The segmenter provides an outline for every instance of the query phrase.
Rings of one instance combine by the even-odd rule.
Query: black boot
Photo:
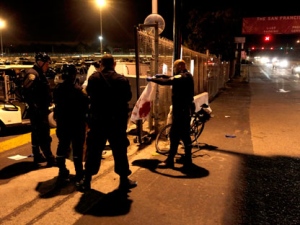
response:
[[[87,174],[86,173],[81,181],[80,180],[78,187],[77,185],[77,190],[81,192],[86,192],[90,190],[91,188],[91,182],[92,176]]]
[[[43,154],[42,154],[38,152],[39,153],[37,153],[33,155],[34,159],[34,162],[39,163],[47,162],[46,161],[46,159]]]
[[[59,171],[57,180],[57,184],[58,186],[62,186],[68,182],[69,182],[69,171],[66,167],[65,162],[65,158],[63,157],[56,157],[57,166],[59,167]]]
[[[81,182],[81,181],[83,178],[83,165],[82,160],[78,158],[74,158],[73,161],[74,159],[74,165],[76,173],[75,178],[75,186],[78,187],[80,186]]]
[[[170,149],[170,150],[169,154],[166,160],[158,164],[158,168],[174,168],[174,160],[176,153],[177,152],[173,153],[175,152]]]
[[[56,162],[55,158],[52,153],[51,151],[51,147],[49,142],[48,144],[41,145],[40,147],[43,153],[46,158],[47,163],[46,166],[47,167],[49,168],[50,167],[56,166]]]
[[[158,164],[158,168],[174,168],[174,158],[168,157],[166,160]]]
[[[121,190],[128,190],[137,186],[137,181],[131,180],[127,177],[120,177],[120,181],[119,188]]]
[[[47,163],[46,166],[48,168],[55,166],[56,166],[56,161],[54,156],[52,155],[48,156],[46,158]]]
[[[177,152],[177,146],[175,147],[171,145],[171,147],[169,153],[169,154],[166,160],[158,164],[158,168],[174,168],[174,159]]]
[[[192,166],[192,160],[191,149],[187,149],[186,148],[185,153],[183,160],[183,165],[182,170],[190,172],[189,171],[191,170]]]
[[[69,175],[69,170],[67,169],[63,169],[65,170],[59,170],[59,172],[56,182],[56,186],[58,187],[62,187],[69,183],[70,182]]]
[[[39,163],[47,162],[46,161],[46,160],[43,154],[40,153],[40,151],[39,147],[35,146],[32,146],[32,151],[33,155],[34,165],[35,167],[39,167],[40,166]]]

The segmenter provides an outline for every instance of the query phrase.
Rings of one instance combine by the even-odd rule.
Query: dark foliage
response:
[[[207,11],[202,13],[198,10],[194,9],[189,12],[190,17],[187,26],[187,37],[185,41],[185,45],[189,48],[199,52],[206,53],[207,49],[212,54],[214,54],[219,57],[220,56],[222,60],[229,60],[234,58],[235,45],[234,41],[234,37],[240,36],[241,28],[241,23],[242,19],[234,9],[230,8],[225,10]]]

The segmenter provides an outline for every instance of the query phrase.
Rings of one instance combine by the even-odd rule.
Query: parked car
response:
[[[1,65],[0,68],[0,98],[3,99],[8,98],[6,97],[12,98],[17,97],[15,98],[20,98],[19,94],[18,96],[17,88],[21,86],[24,78],[25,70],[32,67],[31,65]],[[8,79],[6,79],[6,76],[8,76]],[[5,83],[9,85],[6,86]],[[10,81],[7,83],[5,82]],[[7,90],[4,89],[7,88]]]
[[[29,125],[30,121],[26,112],[28,110],[28,106],[24,103],[20,102],[7,102],[3,100],[0,100],[0,134],[4,133],[7,128],[10,127],[16,126]]]
[[[28,106],[26,103],[19,101],[10,101],[0,100],[0,135],[2,135],[7,129],[8,128],[13,127],[17,127],[30,125],[30,121],[28,113]],[[55,128],[56,126],[56,122],[53,117],[53,113],[54,105],[53,105],[49,107],[49,112],[48,118],[49,124],[51,128]]]
[[[87,74],[87,70],[88,70],[86,66],[79,66],[81,67],[77,67],[77,72],[76,79],[75,83],[76,82],[80,85],[82,85],[86,78]],[[58,71],[56,75],[55,73],[54,81],[54,85],[58,84],[59,83],[63,82],[60,71],[59,72]]]

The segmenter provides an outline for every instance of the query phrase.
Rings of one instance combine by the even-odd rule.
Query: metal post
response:
[[[237,49],[238,47],[237,51],[237,55],[235,67],[235,77],[239,77],[241,72],[241,51],[239,43],[237,43]]]
[[[102,31],[102,9],[100,6],[100,52],[102,56],[103,52],[102,41],[103,40]]]
[[[3,53],[3,48],[2,35],[2,28],[0,28],[1,44],[1,48],[2,58],[4,56]]]
[[[159,39],[158,28],[158,24],[156,21],[155,28],[155,39],[154,43],[155,55],[155,65],[154,70],[155,74],[158,74],[158,65],[159,61],[158,56],[159,56],[158,49]],[[158,115],[159,103],[158,98],[159,100],[159,88],[157,84],[156,87],[156,96],[154,102],[155,100],[154,114],[155,112],[155,119],[154,123],[155,129],[155,134],[158,134],[159,128],[159,120]]]
[[[4,77],[4,88],[5,94],[4,92],[5,100],[7,103],[9,100],[9,94],[8,96],[9,88],[9,84],[10,80],[9,82],[9,77],[10,76],[6,75]]]
[[[140,65],[139,56],[139,47],[138,32],[138,28],[135,27],[134,31],[135,43],[135,50],[136,70],[136,80],[137,94],[137,98],[138,100],[140,96],[139,71],[139,63]],[[158,24],[157,22],[154,24],[141,24],[138,26],[143,28],[146,27],[154,27],[155,29],[155,35],[154,48],[155,54],[154,52],[155,58],[155,65],[154,71],[156,75],[158,72],[158,41],[159,43],[158,34]],[[143,133],[142,120],[138,120],[137,123],[137,129],[138,139],[138,143],[142,143],[143,139],[142,134]],[[158,121],[157,114],[154,116],[156,116],[155,121],[157,124],[155,127],[156,131],[158,128]],[[158,87],[156,90],[156,95],[158,95]],[[155,107],[155,110],[158,110],[158,107]],[[156,104],[157,103],[157,99],[155,99]]]
[[[181,19],[180,14],[182,13],[181,10],[181,0],[174,0],[174,13],[173,26],[173,30],[174,48],[173,59],[174,61],[181,58],[181,45],[182,41],[181,26]]]
[[[136,27],[134,27],[135,46],[135,52],[136,70],[136,82],[137,96],[137,100],[139,99],[140,95],[140,91],[139,74],[139,49],[138,32],[138,28]],[[138,143],[142,143],[142,120],[140,119],[138,120],[137,121],[137,141]]]

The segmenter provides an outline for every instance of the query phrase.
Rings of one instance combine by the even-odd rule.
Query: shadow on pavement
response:
[[[204,143],[198,143],[194,145],[193,144],[193,149],[197,148],[196,152],[197,151],[198,151],[202,149],[211,150],[215,150],[219,147],[211,145]]]
[[[60,195],[68,195],[76,191],[76,188],[73,182],[71,182],[72,178],[75,178],[71,176],[70,175],[70,180],[71,181],[67,181],[63,184],[58,185],[57,182],[57,176],[49,180],[41,182],[38,183],[35,189],[35,190],[41,194],[38,195],[42,198],[51,198]]]
[[[99,217],[104,216],[113,216],[124,215],[130,212],[131,204],[132,204],[132,200],[128,199],[128,195],[127,191],[124,191],[117,189],[113,191],[106,194],[96,191],[92,189],[82,195],[78,204],[75,209],[78,213],[91,215]]]
[[[233,155],[240,157],[241,161],[240,167],[238,169],[238,179],[235,180],[235,192],[236,214],[239,218],[240,224],[300,224],[300,157],[274,156],[264,156],[244,154],[234,152],[227,150],[213,150],[221,153]]]
[[[23,161],[25,162],[18,162],[10,165],[1,169],[0,172],[0,179],[7,179],[24,174],[34,170],[46,168],[47,167],[42,167],[42,166],[38,168],[35,166],[33,162],[27,162]]]
[[[157,168],[158,164],[162,161],[160,161],[156,159],[139,159],[141,160],[136,160],[132,162],[132,165],[141,167],[147,169],[152,172],[158,174],[174,178],[200,178],[205,177],[209,175],[209,171],[204,168],[198,166],[194,164],[192,164],[191,168],[188,170],[184,170],[180,167],[176,167],[171,169],[163,169]],[[182,173],[179,175],[174,174],[169,170],[178,171]]]

